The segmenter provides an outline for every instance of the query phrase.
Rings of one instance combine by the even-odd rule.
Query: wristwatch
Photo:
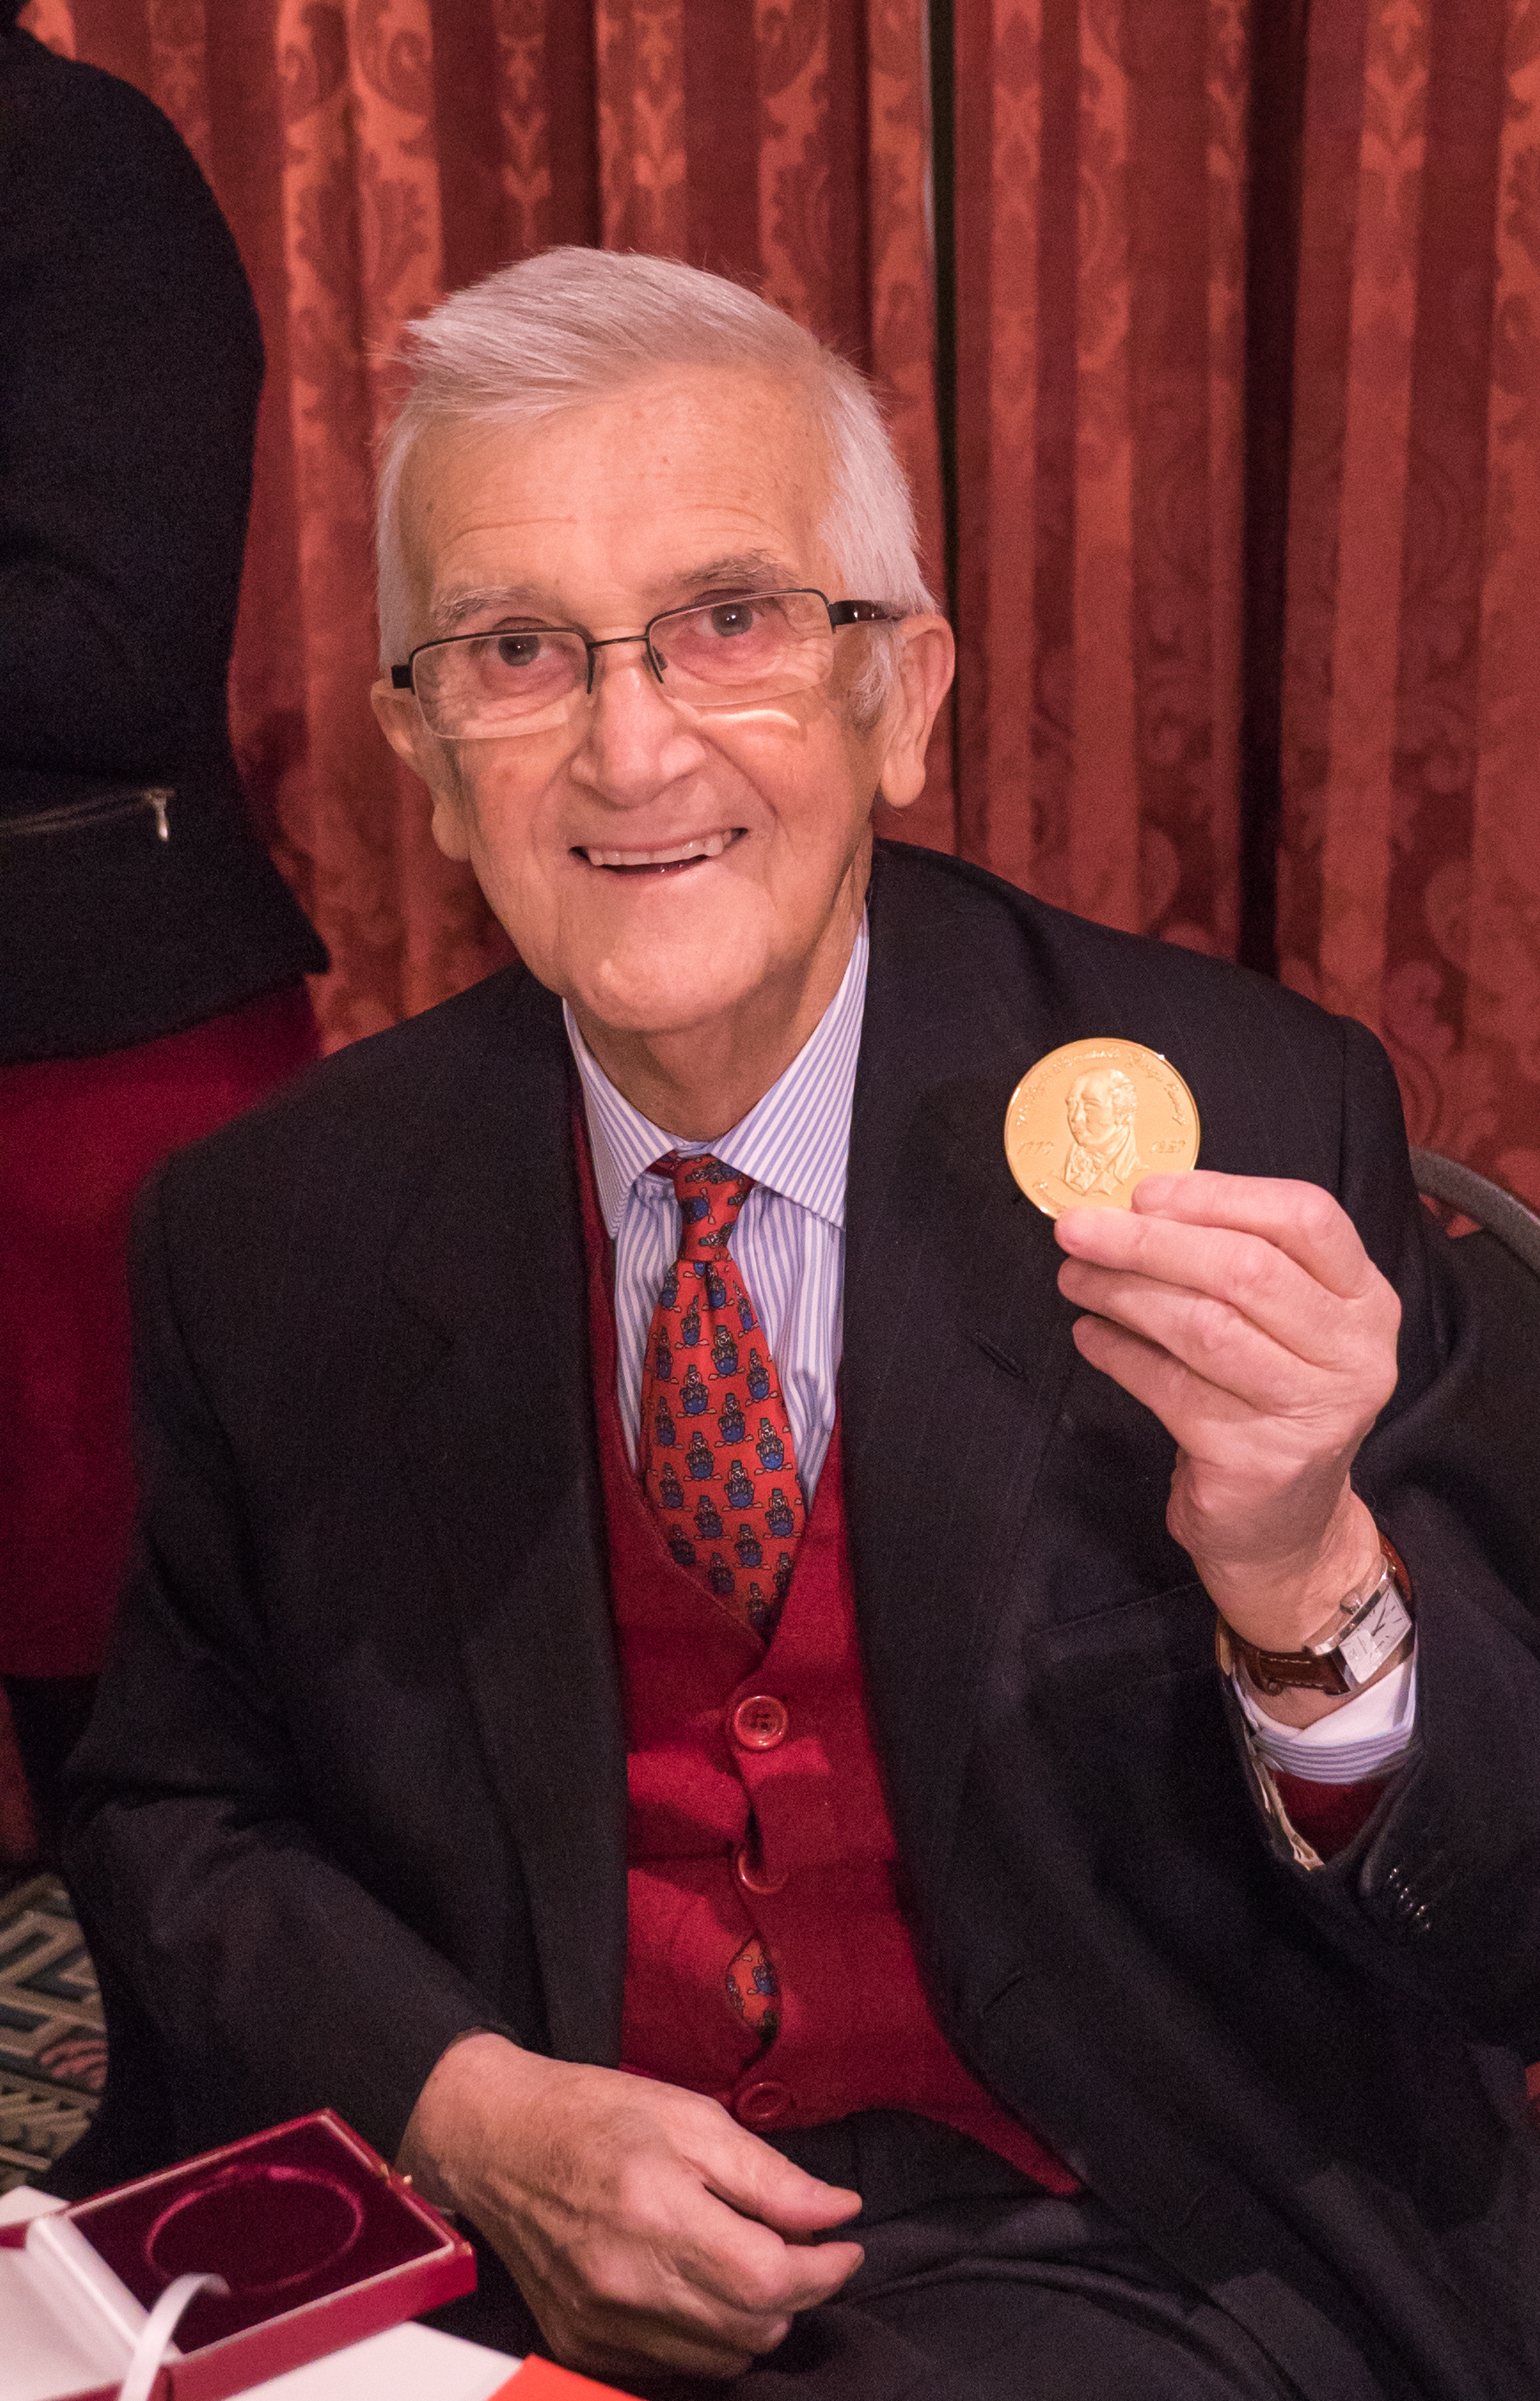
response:
[[[1398,1554],[1382,1530],[1380,1537],[1382,1562],[1377,1578],[1344,1596],[1331,1620],[1298,1652],[1267,1652],[1243,1639],[1219,1617],[1215,1633],[1220,1668],[1230,1676],[1238,1657],[1252,1682],[1262,1694],[1276,1695],[1289,1689],[1310,1689],[1342,1697],[1363,1689],[1409,1641],[1412,1631],[1409,1582]]]

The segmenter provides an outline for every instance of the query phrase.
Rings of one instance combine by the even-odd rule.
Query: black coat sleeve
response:
[[[367,1859],[340,1861],[323,1835],[328,1799],[296,1760],[278,1692],[262,1595],[261,1532],[251,1522],[231,1449],[184,1343],[163,1218],[164,1173],[142,1197],[135,1234],[137,1405],[145,1502],[125,1608],[98,1710],[74,1766],[79,1792],[67,1851],[72,1887],[110,1996],[132,1996],[123,2031],[135,2058],[159,2056],[174,2122],[161,2130],[161,2155],[172,2158],[317,2106],[333,2106],[387,2156],[393,2156],[418,2092],[439,2054],[461,2033],[501,2024],[498,2008],[370,1889]],[[111,2157],[105,2175],[148,2163]]]
[[[1403,1302],[1398,1389],[1359,1454],[1354,1481],[1403,1555],[1412,1581],[1418,1632],[1418,1717],[1413,1747],[1360,1838],[1322,1871],[1298,1869],[1277,1839],[1278,1870],[1294,1883],[1296,1898],[1365,1968],[1420,1992],[1456,2017],[1475,2041],[1500,2043],[1540,2060],[1540,1449],[1530,1395],[1540,1337],[1540,1280],[1486,1235],[1450,1242],[1414,1197],[1393,1075],[1380,1045],[1346,1021],[1341,1197]]]

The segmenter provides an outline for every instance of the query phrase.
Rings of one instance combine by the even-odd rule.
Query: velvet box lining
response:
[[[205,2293],[194,2299],[178,2327],[177,2344],[186,2354],[433,2255],[444,2247],[445,2230],[391,2182],[379,2162],[327,2113],[269,2132],[234,2148],[76,2206],[70,2214],[75,2226],[141,2305],[150,2309],[171,2280],[187,2271],[218,2273],[230,2287],[227,2298]]]

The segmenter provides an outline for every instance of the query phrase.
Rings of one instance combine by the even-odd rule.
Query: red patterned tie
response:
[[[651,1326],[641,1384],[639,1462],[644,1490],[674,1557],[729,1614],[768,1640],[790,1583],[805,1516],[792,1435],[773,1358],[729,1248],[731,1232],[754,1181],[707,1154],[685,1158],[670,1151],[652,1172],[670,1175],[681,1208],[680,1252],[660,1290]]]
[[[681,1214],[681,1250],[661,1288],[651,1325],[641,1386],[639,1459],[644,1490],[674,1557],[718,1605],[767,1642],[788,1589],[805,1517],[792,1435],[774,1361],[729,1249],[731,1231],[754,1181],[705,1154],[684,1159],[671,1151],[652,1171],[671,1177]],[[726,1998],[764,2047],[779,2030],[779,1991],[775,1967],[756,1934],[736,1952],[725,1971]]]

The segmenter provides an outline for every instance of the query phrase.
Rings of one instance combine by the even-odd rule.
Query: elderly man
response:
[[[1368,1035],[1231,967],[1075,922],[956,862],[873,843],[873,804],[914,802],[953,646],[916,570],[903,483],[859,378],[750,295],[664,261],[559,251],[495,277],[430,318],[382,484],[380,722],[431,789],[439,844],[472,865],[524,964],[332,1062],[296,1093],[174,1161],[144,1200],[139,1269],[146,1493],[141,1570],[78,1777],[72,1873],[116,2015],[120,2140],[137,2161],[330,2102],[473,2225],[486,2248],[479,2326],[626,2384],[742,2376],[766,2396],[1532,2396],[1540,2374],[1540,2191],[1520,2063],[1540,2051],[1534,1922],[1540,1668],[1497,1494],[1483,1492],[1482,1393],[1441,1242],[1414,1200],[1391,1071]],[[1076,1041],[1148,1045],[1180,1070],[1202,1114],[1203,1165],[1050,1223],[1014,1187],[1000,1146],[1011,1090],[1043,1054]]]

